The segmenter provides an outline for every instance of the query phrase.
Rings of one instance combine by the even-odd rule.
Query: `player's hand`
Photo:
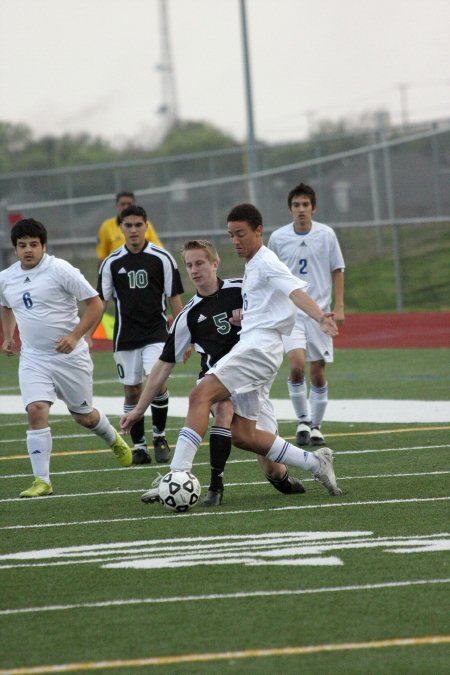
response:
[[[242,308],[240,308],[232,311],[232,315],[229,319],[230,324],[240,327],[243,317],[243,313]]]
[[[335,308],[333,313],[334,319],[337,325],[339,326],[343,326],[345,321],[344,309],[337,309]]]
[[[71,334],[68,335],[62,336],[57,340],[56,345],[56,351],[61,353],[68,354],[72,352],[79,340]]]
[[[325,313],[321,318],[319,322],[322,331],[332,337],[336,337],[339,333],[336,323],[333,317],[333,313]]]
[[[11,340],[4,340],[2,344],[2,352],[8,356],[8,357],[13,356],[16,354],[16,347],[14,339],[9,339]]]
[[[123,415],[120,420],[120,425],[123,433],[127,435],[130,431],[131,427],[143,417],[144,414],[136,413],[136,409],[130,412]]]
[[[184,365],[195,351],[195,348],[193,344],[191,344],[189,348],[184,352],[183,357],[183,363]]]

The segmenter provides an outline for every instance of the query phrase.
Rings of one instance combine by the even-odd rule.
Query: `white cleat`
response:
[[[152,487],[141,495],[141,501],[145,503],[154,503],[160,501],[159,494],[159,485],[163,477],[161,474],[158,474],[152,484]]]
[[[318,458],[320,463],[319,469],[315,472],[313,474],[314,479],[322,483],[328,491],[330,495],[337,496],[342,495],[342,490],[337,486],[336,477],[334,472],[333,463],[334,459],[333,452],[330,448],[324,447],[313,452],[314,456]]]

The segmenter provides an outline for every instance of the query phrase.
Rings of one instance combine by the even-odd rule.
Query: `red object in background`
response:
[[[450,348],[450,312],[405,312],[403,313],[379,313],[346,315],[344,326],[339,329],[339,336],[333,340],[336,349],[369,348]]]
[[[11,227],[15,225],[18,222],[23,219],[23,217],[21,213],[17,212],[10,212],[12,213],[8,213],[8,221]]]

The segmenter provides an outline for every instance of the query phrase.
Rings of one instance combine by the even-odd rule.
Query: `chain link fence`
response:
[[[12,261],[9,234],[10,224],[20,217],[34,217],[47,224],[51,251],[89,270],[88,279],[95,275],[95,255],[96,233],[100,222],[113,214],[115,194],[122,189],[134,190],[138,203],[146,209],[161,239],[170,251],[176,253],[185,239],[199,236],[213,239],[222,248],[226,238],[226,216],[233,204],[254,199],[263,214],[266,234],[290,220],[286,201],[289,190],[301,181],[313,186],[318,196],[317,220],[328,223],[337,230],[349,270],[355,265],[376,273],[380,262],[390,260],[392,294],[389,299],[374,298],[374,309],[404,309],[413,303],[427,309],[436,308],[426,281],[437,272],[433,266],[446,248],[450,253],[450,124],[444,124],[391,138],[375,133],[373,143],[342,152],[322,156],[317,143],[309,148],[312,159],[295,161],[305,151],[299,145],[281,146],[258,146],[251,149],[258,170],[251,175],[246,171],[247,157],[242,148],[174,157],[44,171],[0,175],[0,246],[2,267]],[[425,258],[431,268],[427,279],[414,281],[414,259],[416,254]],[[242,267],[235,261],[237,275]],[[378,306],[378,300],[390,306]]]

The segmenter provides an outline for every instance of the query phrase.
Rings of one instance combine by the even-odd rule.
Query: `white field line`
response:
[[[339,476],[339,481],[344,480],[370,480],[368,479],[383,480],[386,478],[411,478],[421,476],[444,476],[450,473],[450,468],[437,471],[415,471],[400,473],[364,474],[356,476]],[[134,490],[124,490],[116,489],[112,491],[108,490],[97,492],[80,492],[67,494],[51,495],[53,498],[72,497],[88,497],[100,495],[108,495],[112,494],[119,495],[142,491],[140,489]],[[255,480],[236,483],[225,483],[227,488],[248,486],[251,485],[267,485],[267,481],[263,480]],[[62,475],[70,475],[74,473],[97,473],[105,471],[105,468],[93,471],[60,471],[59,474],[53,472],[51,476]],[[29,477],[29,473],[6,476],[0,476],[0,478],[20,478]],[[307,483],[315,483],[315,478],[302,478],[302,482]],[[0,503],[11,501],[18,501],[14,498],[0,499]],[[206,489],[208,485],[201,485],[202,489]],[[23,503],[28,500],[19,499]],[[137,470],[142,472],[142,467]],[[205,466],[208,463],[204,462]]]
[[[339,451],[335,452],[335,456],[348,455],[355,455],[371,453],[378,453],[412,451],[434,449],[445,449],[450,448],[450,444],[441,444],[443,445],[411,446],[396,448],[367,449],[347,451]],[[91,474],[113,472],[122,472],[127,469],[120,467],[109,467],[100,469],[87,469],[64,471],[52,471],[52,476],[65,475],[71,475],[87,473]],[[227,466],[255,462],[255,456],[247,459],[235,459],[227,461]],[[20,478],[30,476],[29,471],[20,473],[0,475],[0,479],[11,478]],[[133,471],[148,471],[149,467],[146,465],[144,466],[133,466]],[[195,467],[204,466],[209,466],[209,460],[202,462],[195,462]],[[152,468],[163,467],[167,465],[165,465],[152,464]],[[109,453],[109,450],[105,451]]]
[[[370,423],[450,423],[450,400],[432,401],[426,401],[395,399],[331,399],[328,403],[324,421],[331,421],[353,423],[365,422]],[[94,400],[94,405],[99,406],[106,415],[123,415],[123,397],[96,396]],[[15,396],[0,396],[0,412],[6,414],[23,413],[23,405],[21,397]],[[291,401],[287,399],[272,399],[277,419],[282,420],[293,420],[293,410]],[[183,418],[187,415],[188,403],[187,397],[172,396],[170,400],[170,415]],[[53,414],[62,415],[70,415],[63,401],[57,400],[52,407],[50,421]]]
[[[154,506],[155,511],[159,510],[159,515],[124,517],[105,519],[97,519],[82,521],[73,521],[42,523],[26,525],[12,525],[0,527],[0,531],[5,530],[22,530],[43,528],[94,525],[110,523],[136,522],[173,517],[177,518],[188,517],[192,518],[203,517],[238,516],[259,513],[269,514],[273,512],[295,511],[334,508],[352,508],[356,507],[413,504],[422,504],[446,501],[450,501],[450,496],[438,497],[416,498],[344,502],[338,502],[304,505],[291,505],[280,507],[273,507],[262,509],[252,509],[227,511],[221,510],[213,510],[191,511],[185,514],[179,514],[161,511],[162,507]],[[11,501],[29,502],[28,500],[16,499]],[[117,494],[116,491],[110,494]]]
[[[285,590],[281,589],[270,591],[263,590],[259,591],[217,594],[137,598],[58,605],[51,605],[0,610],[0,615],[9,615],[31,613],[37,613],[83,609],[81,610],[147,604],[164,604],[186,602],[199,602],[256,598],[265,597],[278,597],[282,595],[304,595],[328,593],[358,592],[368,590],[397,589],[414,586],[423,586],[450,583],[450,578],[442,578],[440,579],[425,579],[387,582],[383,583],[329,587],[290,589]]]

